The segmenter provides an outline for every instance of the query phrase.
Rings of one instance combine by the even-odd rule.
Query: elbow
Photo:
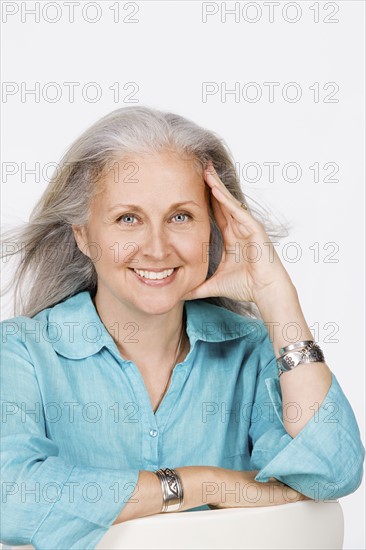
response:
[[[37,484],[26,483],[21,475],[15,469],[11,464],[6,464],[2,462],[0,468],[2,473],[0,515],[1,513],[1,527],[0,542],[12,546],[30,545],[34,529],[34,523],[33,519],[30,515],[34,509],[30,503],[33,502],[33,506],[37,506]]]
[[[329,452],[324,454],[324,468],[319,478],[319,500],[329,501],[336,500],[354,493],[360,486],[363,480],[364,470],[365,448],[360,437],[358,429],[357,434],[350,432],[347,433],[345,429],[339,430],[340,426],[337,424],[338,432],[337,430],[338,437],[334,445],[330,446]]]
[[[323,476],[313,484],[313,494],[306,494],[314,500],[329,501],[334,501],[354,493],[360,486],[362,482],[364,473],[364,459],[365,453],[364,448],[358,455],[351,468],[345,467],[341,478],[339,478],[335,482],[335,475],[330,475],[324,478]]]
[[[347,474],[342,481],[335,485],[335,498],[340,498],[351,494],[355,492],[360,486],[362,482],[364,473],[364,462],[365,450],[360,454],[353,467]]]
[[[30,545],[32,533],[28,532],[27,525],[21,522],[14,508],[6,503],[1,503],[1,529],[0,542],[6,545],[15,546]]]
[[[364,470],[365,448],[360,438],[358,438],[357,443],[354,445],[353,450],[354,459],[351,468],[349,468],[350,461],[348,452],[348,462],[346,458],[343,470],[344,476],[342,480],[339,484],[339,488],[337,492],[338,498],[351,494],[359,488],[362,482],[364,474]]]

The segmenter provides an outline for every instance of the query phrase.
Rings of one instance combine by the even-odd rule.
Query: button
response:
[[[158,431],[153,429],[151,429],[149,433],[151,435],[149,436],[156,437],[158,435]]]

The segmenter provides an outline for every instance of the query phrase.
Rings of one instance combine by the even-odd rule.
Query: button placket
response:
[[[151,406],[150,399],[147,390],[140,372],[137,366],[132,361],[128,361],[124,366],[131,385],[139,405],[140,416],[142,427],[141,457],[143,466],[145,468],[155,468],[155,466],[158,462],[158,450],[159,432],[157,422]]]
[[[170,384],[166,393],[155,415],[153,410],[147,389],[141,374],[137,366],[131,361],[124,361],[124,368],[128,375],[132,388],[133,392],[138,400],[140,411],[140,415],[142,426],[142,461],[145,468],[154,467],[159,463],[159,449],[162,444],[162,436],[164,427],[173,411],[175,402],[193,365],[192,354],[192,347],[189,353],[185,360],[177,365],[174,370]]]

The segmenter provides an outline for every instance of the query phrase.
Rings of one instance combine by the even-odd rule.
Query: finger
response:
[[[191,300],[202,299],[202,298],[218,296],[217,290],[215,285],[210,278],[208,280],[187,292],[182,298],[184,300]]]
[[[215,186],[220,187],[222,191],[228,195],[232,196],[227,189],[213,168],[207,168],[205,171],[205,179],[208,184],[212,188]]]
[[[250,215],[248,210],[243,208],[241,202],[232,195],[223,183],[216,172],[211,161],[210,161],[206,168],[206,181],[210,183],[212,193],[220,206],[222,214],[225,218],[228,225],[231,223],[233,218],[242,227],[241,231],[244,232],[245,236],[249,236],[253,230],[257,231],[259,229],[256,224],[254,218]],[[243,213],[245,213],[246,217],[243,217]]]
[[[221,181],[216,172],[215,171],[215,176],[212,170],[214,170],[211,162],[211,168],[210,166],[206,169],[205,178],[211,189],[212,204],[214,209],[215,215],[217,212],[217,216],[220,220],[220,224],[219,222],[220,229],[224,227],[225,224],[230,224],[232,217],[226,208],[222,207],[214,192],[213,193],[214,189],[219,190],[224,193],[227,198],[236,202],[240,205],[241,203],[234,198]]]
[[[207,180],[211,187],[216,186],[214,185],[218,186],[227,197],[231,197],[233,200],[237,200],[229,191],[222,181],[218,175],[211,162],[211,164],[206,168]],[[239,204],[241,203],[238,200]]]
[[[224,210],[221,207],[219,202],[215,196],[211,193],[211,202],[214,215],[218,225],[221,231],[231,220],[230,215]]]
[[[220,207],[226,209],[229,213],[237,222],[241,224],[247,229],[252,229],[253,227],[252,218],[246,210],[241,207],[241,203],[232,197],[227,197],[219,187],[215,186],[212,189],[212,193],[219,202],[220,203]]]
[[[227,225],[231,220],[230,216],[225,210],[221,208],[220,204],[216,197],[212,193],[213,185],[216,185],[216,179],[211,177],[210,178],[212,167],[212,163],[210,168],[210,166],[205,167],[205,181],[209,184],[208,186],[210,190],[210,199],[212,207],[213,212],[218,225],[220,229],[223,229],[225,225]]]
[[[241,201],[240,201],[234,197],[223,183],[216,172],[211,162],[211,167],[208,167],[206,172],[207,176],[207,180],[212,190],[216,187],[220,191],[229,199],[231,200],[238,206],[243,210],[245,210],[249,215],[249,211],[247,209],[243,209]]]

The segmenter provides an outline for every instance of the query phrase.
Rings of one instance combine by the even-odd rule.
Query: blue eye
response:
[[[136,217],[132,214],[128,214],[130,213],[126,214],[125,214],[121,216],[117,219],[117,222],[119,222],[122,218],[127,217],[134,218]],[[127,225],[131,225],[133,224],[127,223]]]
[[[182,212],[183,213],[179,213],[174,216],[175,217],[184,215],[183,216],[189,217],[187,218],[192,218],[192,216],[186,213]]]
[[[128,214],[124,214],[119,217],[118,217],[116,221],[119,222],[124,218],[128,217],[131,218],[136,218],[136,216],[131,213],[126,213]],[[191,219],[192,219],[192,217],[191,215],[184,212],[182,212],[173,216],[173,218],[176,218],[178,216],[185,216]],[[124,224],[129,225],[133,225],[133,223],[124,222]]]

